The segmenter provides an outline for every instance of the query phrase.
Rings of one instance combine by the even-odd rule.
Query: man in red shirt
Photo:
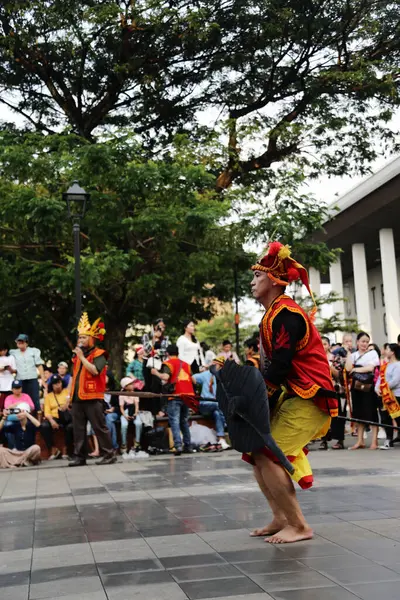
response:
[[[307,272],[302,265],[292,258],[289,247],[273,241],[268,247],[267,254],[253,267],[254,277],[251,284],[253,295],[266,309],[260,327],[261,370],[266,383],[271,413],[271,434],[294,467],[293,480],[303,488],[310,488],[313,482],[312,472],[307,457],[307,445],[311,440],[324,435],[329,429],[331,416],[337,416],[337,402],[331,379],[329,366],[320,336],[310,317],[285,291],[286,285],[299,279],[311,294]],[[253,536],[269,536],[266,541],[273,543],[288,543],[312,538],[313,532],[305,520],[296,497],[294,486],[289,475],[265,446],[258,451],[243,456],[244,460],[253,464],[255,477],[273,512],[273,521],[265,527],[254,531]]]
[[[182,454],[182,436],[183,438],[183,453],[192,453],[191,439],[188,421],[189,415],[189,408],[182,398],[194,396],[195,396],[192,380],[191,366],[178,358],[178,348],[174,343],[167,347],[167,359],[163,364],[161,372],[153,368],[150,372],[160,379],[165,384],[173,385],[174,389],[167,393],[176,394],[183,394],[181,398],[172,396],[168,399],[167,412],[174,442],[174,454],[178,455]]]

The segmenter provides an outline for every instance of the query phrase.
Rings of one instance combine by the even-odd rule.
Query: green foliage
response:
[[[355,332],[359,330],[359,327],[356,319],[346,319],[343,314],[338,313],[334,313],[331,317],[327,318],[321,317],[319,311],[324,306],[335,304],[339,300],[344,300],[335,292],[330,292],[330,293],[318,296],[315,297],[315,303],[318,310],[317,315],[316,324],[321,335],[333,334],[337,331],[348,332]],[[311,297],[301,298],[297,297],[296,300],[305,310],[309,311],[314,307]]]
[[[223,340],[228,339],[231,341],[235,350],[235,317],[233,313],[228,313],[224,315],[217,316],[208,321],[206,320],[200,321],[197,325],[196,335],[200,341],[205,341],[217,355],[220,350]],[[252,336],[257,327],[253,325],[240,325],[239,331],[240,335],[240,343],[242,348],[243,342]]]
[[[369,163],[377,156],[375,140],[379,140],[380,151],[396,148],[395,134],[387,124],[399,103],[398,72],[400,47],[398,3],[379,0],[263,0],[256,3],[244,0],[188,2],[183,0],[7,0],[0,5],[0,101],[16,110],[36,129],[49,132],[70,130],[91,142],[110,128],[125,127],[141,135],[148,156],[159,153],[176,133],[188,132],[200,143],[216,129],[225,136],[220,162],[213,171],[214,181],[219,190],[227,189],[234,181],[246,183],[273,178],[272,164],[289,160],[313,178],[322,172],[337,175],[367,171]],[[195,117],[202,111],[211,116],[204,119],[213,125],[199,125]]]

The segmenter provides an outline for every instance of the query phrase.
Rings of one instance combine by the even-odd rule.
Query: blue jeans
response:
[[[191,439],[189,425],[188,423],[189,411],[188,407],[180,400],[169,400],[167,406],[167,412],[169,420],[169,424],[172,431],[175,449],[182,449],[181,431],[183,438],[183,443],[186,448],[190,447],[191,443]]]
[[[106,413],[105,416],[106,425],[109,430],[111,435],[112,445],[113,449],[118,449],[117,432],[116,427],[116,423],[119,419],[119,417],[118,413],[114,412],[110,413]]]
[[[3,431],[5,435],[7,442],[7,447],[10,449],[14,449],[16,445],[15,436],[18,427],[21,427],[20,423],[6,419],[3,426]]]
[[[224,416],[222,412],[219,408],[218,402],[209,400],[200,400],[199,410],[202,415],[212,415],[214,419],[217,437],[224,437],[225,420]]]
[[[129,422],[125,416],[121,415],[121,438],[122,446],[127,446],[127,434]],[[135,430],[135,443],[140,444],[141,435],[142,431],[142,423],[139,415],[137,415],[134,420]],[[129,416],[128,415],[128,410],[125,410],[125,415]]]

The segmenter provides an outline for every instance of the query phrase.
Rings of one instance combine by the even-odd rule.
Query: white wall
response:
[[[383,294],[381,265],[368,271],[368,291],[370,300],[372,329],[371,334],[373,341],[379,345],[383,345],[386,341],[393,342],[397,340],[388,340],[387,337],[385,319],[385,310]],[[344,281],[344,295],[347,299],[345,303],[346,318],[357,318],[355,304],[354,282],[352,278]],[[397,260],[397,279],[400,283],[400,260]]]

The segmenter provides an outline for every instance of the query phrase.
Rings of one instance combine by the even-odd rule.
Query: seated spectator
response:
[[[12,393],[5,398],[4,405],[4,410],[7,409],[7,410],[20,408],[23,404],[23,408],[28,407],[30,411],[35,411],[35,406],[29,395],[22,392],[22,382],[18,380],[14,380],[12,384]],[[3,431],[8,441],[8,445],[12,444],[13,448],[13,443],[12,438],[8,439],[8,431],[13,428],[13,422],[17,420],[17,416],[8,412],[8,417],[4,425]]]
[[[138,418],[139,404],[139,398],[132,396],[119,396],[119,404],[121,417],[121,452],[123,459],[136,458],[136,454],[140,449],[140,439],[142,428],[142,421]],[[140,391],[144,386],[142,381],[129,377],[124,377],[121,381],[121,391],[132,392],[136,390]],[[132,448],[128,454],[127,441],[128,427],[131,422],[135,423],[136,431],[135,439],[139,449]]]
[[[62,428],[64,432],[64,438],[68,456],[72,457],[74,452],[73,447],[73,432],[72,419],[69,407],[70,399],[68,388],[63,388],[62,379],[57,375],[53,375],[50,382],[51,390],[45,397],[44,402],[44,415],[45,419],[42,423],[41,428],[41,433],[50,455],[48,460],[53,460],[61,457],[61,452],[58,448],[54,447],[54,432]]]
[[[218,444],[221,446],[222,450],[226,450],[230,448],[225,439],[225,419],[223,414],[220,410],[216,400],[217,384],[215,376],[208,369],[200,373],[196,374],[192,376],[193,384],[201,384],[201,397],[199,407],[200,413],[204,415],[212,415],[215,423],[215,428],[218,440]],[[212,364],[218,365],[225,360],[224,357],[217,357]]]
[[[137,380],[144,381],[144,359],[145,351],[143,345],[139,345],[135,347],[135,351],[134,360],[128,364],[126,371],[126,377],[132,377]]]
[[[219,356],[223,356],[226,360],[234,360],[238,365],[240,362],[239,358],[237,354],[237,353],[233,351],[233,349],[232,342],[228,340],[224,340],[222,344],[222,351]]]
[[[57,376],[61,379],[62,383],[62,388],[68,388],[70,391],[70,386],[72,383],[72,377],[68,370],[68,365],[65,361],[58,363],[57,372]],[[52,392],[52,384],[51,382],[52,374],[48,380],[47,378],[47,393]],[[46,376],[47,374],[46,370],[45,368]]]
[[[182,360],[178,358],[178,345],[172,344],[167,347],[167,359],[163,364],[161,372],[153,368],[150,372],[164,383],[164,387],[166,383],[174,389],[168,392],[172,394],[181,394],[181,397],[172,397],[168,399],[167,410],[169,422],[173,437],[174,445],[173,453],[178,456],[182,454],[182,436],[183,438],[183,453],[192,453],[193,451],[191,443],[190,430],[188,422],[189,412],[188,406],[185,402],[185,396],[190,397],[195,397],[193,385],[191,378],[192,374],[190,365]]]
[[[252,338],[245,341],[244,346],[245,344],[245,355],[246,359],[244,364],[248,366],[253,366],[260,369],[260,359],[259,344],[258,339]]]
[[[40,463],[40,447],[35,442],[36,431],[40,426],[40,422],[30,414],[28,405],[25,406],[27,410],[21,409],[15,409],[21,411],[16,414],[9,414],[9,410],[5,409],[4,414],[0,422],[0,432],[4,427],[8,419],[12,416],[18,418],[12,422],[12,431],[9,431],[7,438],[10,442],[8,448],[0,447],[0,468],[9,468],[21,466],[29,466]]]
[[[111,436],[113,449],[116,455],[119,445],[118,447],[116,424],[120,418],[119,404],[118,397],[110,394],[111,391],[115,391],[117,386],[114,375],[111,371],[107,371],[106,378],[106,391],[104,395],[104,411],[106,424],[110,432]],[[100,455],[99,450],[99,446],[97,438],[90,424],[88,424],[88,435],[92,437],[95,451],[88,455],[91,457],[95,457]]]

